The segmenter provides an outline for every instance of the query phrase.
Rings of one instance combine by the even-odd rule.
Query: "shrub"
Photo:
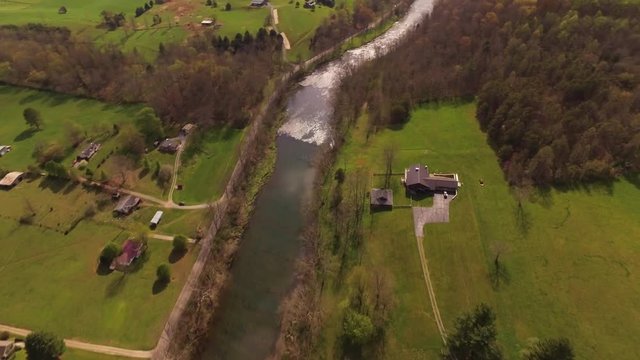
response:
[[[225,11],[231,11],[231,5],[230,3],[226,3],[225,7]]]
[[[362,345],[368,342],[374,334],[374,326],[371,320],[367,315],[361,314],[350,309],[347,312],[343,321],[343,328],[345,337],[351,344],[358,345]]]
[[[10,333],[7,331],[3,331],[1,332],[0,333],[0,340],[8,340],[10,337]]]
[[[169,283],[171,280],[171,270],[169,265],[165,263],[158,266],[156,273],[158,281],[162,283]]]
[[[101,263],[106,265],[111,263],[116,257],[120,255],[121,251],[122,251],[120,246],[117,244],[112,242],[108,244],[102,249],[100,256],[100,261]]]
[[[173,250],[177,252],[183,252],[187,250],[188,239],[184,236],[183,235],[179,235],[174,237],[173,242]]]
[[[39,331],[35,331],[28,335],[25,342],[25,347],[29,360],[50,360],[57,359],[65,352],[66,348],[63,340],[51,333]]]

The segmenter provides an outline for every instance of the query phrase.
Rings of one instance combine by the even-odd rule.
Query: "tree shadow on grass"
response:
[[[38,129],[28,128],[30,129],[26,129],[16,136],[14,139],[15,142],[19,142],[30,138],[36,134],[38,132],[42,130]]]
[[[79,183],[80,182],[73,181],[69,181],[68,185],[64,188],[63,194],[66,195],[67,195],[72,192],[78,187]]]
[[[169,284],[169,282],[158,280],[160,279],[156,279],[152,287],[152,294],[155,295],[159,294],[167,288]]]
[[[492,287],[495,291],[499,290],[501,286],[510,284],[511,276],[509,272],[504,263],[500,262],[501,261],[495,260],[493,265],[489,271],[489,279],[491,283]]]
[[[43,189],[48,189],[52,191],[54,193],[58,193],[64,189],[68,184],[69,180],[65,179],[55,178],[49,177],[45,177],[38,186]]]
[[[143,268],[145,263],[149,261],[150,255],[148,248],[140,257],[133,261],[133,263],[128,267],[127,272],[128,273],[135,273],[139,271]]]
[[[176,263],[177,262],[183,258],[187,253],[189,251],[185,250],[181,250],[183,251],[173,249],[169,255],[168,257],[168,261],[172,264]]]
[[[109,298],[113,297],[117,295],[123,290],[125,285],[126,285],[126,273],[121,273],[120,275],[115,277],[107,286],[105,290],[105,297]]]

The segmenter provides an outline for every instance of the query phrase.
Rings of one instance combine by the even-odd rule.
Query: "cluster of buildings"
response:
[[[456,194],[461,184],[457,173],[448,174],[430,173],[427,165],[415,164],[405,169],[403,178],[401,180],[405,188],[408,193],[417,195],[424,194],[442,193],[446,194]],[[388,210],[393,208],[393,193],[391,189],[387,189],[373,188],[370,192],[370,205],[372,209]]]

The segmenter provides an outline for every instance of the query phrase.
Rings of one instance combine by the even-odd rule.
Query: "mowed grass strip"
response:
[[[97,136],[111,132],[113,125],[118,124],[130,123],[141,106],[116,106],[89,99],[80,98],[44,91],[38,91],[0,85],[0,109],[1,107],[0,145],[11,145],[13,148],[11,152],[0,158],[0,167],[10,170],[26,170],[29,164],[34,164],[35,160],[32,156],[36,144],[40,142],[46,143],[55,142],[65,147],[69,145],[67,134],[67,128],[72,124],[79,126],[88,136]],[[33,108],[40,112],[44,123],[41,130],[30,130],[23,117],[23,110],[28,107]],[[78,149],[69,153],[65,161],[71,167],[71,161],[83,149]]]
[[[587,359],[637,359],[640,352],[630,335],[640,331],[640,325],[636,320],[640,314],[640,288],[634,274],[640,270],[640,223],[639,188],[626,180],[608,185],[522,194],[521,190],[510,189],[504,180],[495,155],[475,121],[475,104],[464,104],[419,109],[401,130],[386,130],[376,135],[374,143],[380,141],[399,145],[398,168],[406,162],[417,161],[428,164],[432,170],[458,172],[464,185],[451,206],[450,224],[426,225],[425,230],[425,246],[441,312],[447,326],[451,330],[456,316],[483,301],[491,304],[497,312],[500,342],[509,358],[515,358],[530,339],[563,336],[570,338],[579,357]],[[507,271],[497,287],[491,276],[497,250]]]
[[[102,275],[96,273],[97,258],[102,247],[109,241],[122,241],[131,235],[126,231],[119,228],[83,221],[67,236],[33,226],[20,225],[16,222],[2,218],[0,222],[0,246],[3,250],[0,259],[0,272],[5,284],[0,291],[0,323],[31,329],[42,329],[54,332],[63,337],[134,349],[149,349],[153,348],[193,263],[193,256],[191,252],[179,261],[171,265],[173,281],[167,288],[159,292],[154,286],[156,269],[159,264],[169,262],[172,243],[150,239],[146,255],[138,264],[131,273],[125,274],[118,272]]]
[[[200,145],[200,150],[190,158],[185,158],[179,171],[178,184],[183,185],[183,190],[174,191],[174,201],[180,201],[190,204],[206,203],[217,200],[223,193],[239,154],[239,149],[243,134],[243,130],[230,129],[229,128],[213,130],[203,135]]]

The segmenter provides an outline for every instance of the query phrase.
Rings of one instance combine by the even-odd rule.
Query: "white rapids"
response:
[[[329,63],[316,70],[299,83],[300,87],[291,97],[287,106],[287,120],[278,131],[279,135],[288,135],[298,140],[318,145],[328,142],[331,138],[332,96],[349,69],[353,69],[361,65],[365,62],[386,54],[395,47],[397,43],[413,29],[432,11],[435,0],[415,0],[406,15],[386,32],[372,41],[360,47],[346,52],[340,58]]]

